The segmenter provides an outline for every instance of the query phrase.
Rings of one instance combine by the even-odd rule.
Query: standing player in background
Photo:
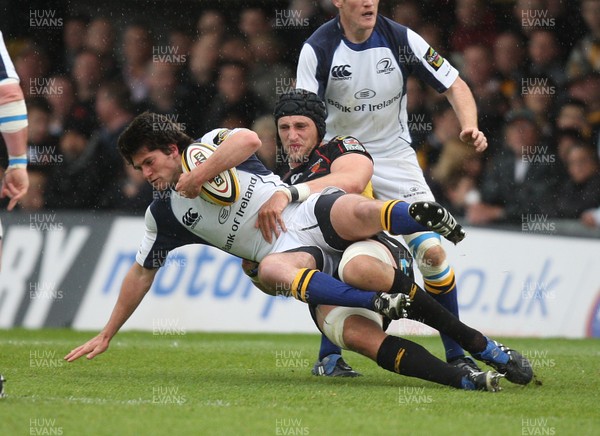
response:
[[[8,151],[8,166],[4,174],[0,195],[1,198],[9,197],[8,210],[12,210],[20,199],[26,194],[29,186],[29,181],[26,169],[27,165],[27,113],[22,90],[19,84],[19,79],[4,43],[2,34],[0,31],[0,130]],[[2,226],[0,222],[0,259],[1,253]]]
[[[478,130],[476,105],[471,92],[454,67],[412,30],[378,14],[378,0],[332,0],[340,14],[316,30],[302,47],[297,70],[297,88],[312,91],[324,100],[328,108],[326,141],[338,135],[351,134],[360,140],[374,159],[373,189],[376,198],[383,200],[396,198],[410,202],[435,199],[424,178],[411,143],[406,106],[406,82],[409,75],[414,74],[446,97],[456,113],[461,125],[460,139],[480,152],[487,148],[487,138]],[[423,276],[426,290],[458,318],[458,306],[454,271],[448,263],[439,237],[430,231],[404,236]],[[457,342],[441,334],[446,352],[446,361],[457,364],[467,364],[478,370]]]

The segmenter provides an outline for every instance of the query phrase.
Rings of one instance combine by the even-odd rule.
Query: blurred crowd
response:
[[[25,94],[29,117],[30,191],[20,207],[25,210],[52,209],[116,210],[141,213],[153,199],[152,188],[118,156],[117,137],[137,114],[146,110],[167,115],[194,138],[216,127],[247,127],[256,130],[264,143],[259,157],[272,169],[285,160],[278,159],[272,109],[279,95],[293,88],[297,57],[304,39],[336,13],[329,1],[292,0],[281,7],[240,7],[238,11],[198,8],[195,26],[156,27],[145,19],[121,23],[102,15],[90,16],[74,12],[62,19],[60,48],[46,46],[33,27],[27,37],[13,38],[3,33]],[[417,32],[457,68],[473,92],[479,111],[480,129],[485,132],[491,145],[485,153],[479,155],[458,140],[460,126],[451,108],[437,93],[414,78],[406,84],[411,135],[421,164],[438,200],[472,224],[482,225],[499,222],[523,222],[525,216],[577,219],[593,227],[600,219],[600,0],[523,0],[490,2],[482,0],[399,1],[380,3],[380,12]]]

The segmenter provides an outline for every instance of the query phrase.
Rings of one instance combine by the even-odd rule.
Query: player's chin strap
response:
[[[285,193],[288,198],[289,202],[302,202],[306,200],[310,196],[311,192],[310,188],[305,182],[300,184],[281,187],[276,190],[276,192],[281,192]]]

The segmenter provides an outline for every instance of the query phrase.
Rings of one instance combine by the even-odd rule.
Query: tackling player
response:
[[[406,78],[413,73],[446,97],[454,109],[461,125],[460,139],[473,146],[480,152],[487,148],[486,136],[477,129],[477,109],[471,92],[456,70],[415,32],[378,14],[378,0],[332,0],[339,11],[339,15],[323,25],[312,34],[302,48],[297,69],[297,88],[309,90],[319,95],[328,106],[325,141],[339,135],[351,134],[360,139],[374,160],[373,190],[376,198],[384,200],[395,198],[410,202],[434,199],[417,161],[415,152],[411,147],[408,115],[406,109]],[[446,254],[437,235],[428,232],[411,234],[404,237],[424,278],[425,289],[449,310],[458,317],[455,275],[446,258]],[[452,338],[442,335],[447,361],[471,365],[462,348]]]
[[[5,45],[1,30],[0,32],[0,130],[8,151],[8,166],[5,172],[0,193],[0,198],[9,197],[8,211],[12,210],[20,199],[26,194],[29,186],[29,181],[26,169],[27,165],[27,113],[22,90],[19,84],[19,79]],[[1,259],[2,226],[0,221],[0,257]]]
[[[306,191],[282,185],[280,179],[265,169],[253,153],[261,145],[256,134],[245,129],[216,129],[203,136],[201,141],[219,147],[206,161],[188,173],[182,175],[181,152],[193,141],[164,116],[146,113],[137,117],[119,138],[119,147],[122,154],[157,189],[170,190],[171,195],[155,200],[146,211],[146,232],[135,262],[124,279],[118,300],[107,324],[98,336],[71,351],[64,359],[72,361],[86,354],[89,359],[106,350],[112,338],[137,307],[151,286],[159,266],[163,264],[169,251],[177,247],[192,243],[208,244],[241,258],[259,262],[259,280],[274,295],[286,290],[296,298],[307,303],[360,307],[377,311],[393,319],[404,316],[407,304],[432,326],[441,321],[447,324],[447,329],[476,357],[505,373],[508,380],[523,384],[529,383],[532,375],[529,363],[517,353],[487,338],[450,315],[399,270],[392,272],[390,289],[378,292],[360,290],[330,277],[342,251],[354,241],[363,239],[384,230],[397,234],[424,227],[411,218],[416,212],[426,216],[427,226],[436,228],[449,239],[459,241],[464,235],[451,216],[439,206],[426,202],[411,206],[409,213],[405,202],[383,202],[333,189],[321,194],[307,195]],[[419,353],[419,346],[409,347],[407,340],[385,341],[376,345],[378,364],[389,370],[463,388],[495,390],[498,374],[488,372],[475,381],[472,371],[441,363],[456,372],[442,381],[428,369],[424,372],[422,361],[428,353]],[[286,190],[294,201],[282,214],[288,229],[268,243],[254,226],[259,208],[276,189]],[[219,206],[197,197],[202,184],[233,166],[238,169],[241,198],[229,206]],[[155,130],[157,119],[169,124],[168,128]]]
[[[336,137],[328,142],[321,142],[325,133],[326,107],[316,94],[303,90],[295,90],[281,95],[274,110],[277,133],[276,138],[278,145],[283,148],[283,155],[289,165],[287,173],[282,174],[282,180],[293,185],[302,183],[309,187],[311,192],[318,192],[329,186],[336,186],[350,193],[360,193],[373,199],[369,181],[372,174],[372,159],[358,140],[352,137]],[[390,286],[377,281],[386,274],[376,274],[384,268],[380,263],[384,259],[396,266],[403,259],[410,264],[412,256],[396,241],[382,233],[377,236],[378,241],[372,239],[355,243],[345,250],[339,269],[339,276],[345,282],[362,289],[383,289]],[[318,359],[312,371],[314,375],[351,377],[359,375],[342,359],[340,346],[333,344],[323,333]],[[270,237],[272,229],[277,235],[279,226],[286,228],[280,214],[289,203],[286,195],[277,191],[260,209],[257,223],[266,238]],[[256,273],[257,264],[243,261],[244,271],[251,276]],[[412,267],[404,270],[412,276]],[[379,262],[372,262],[373,257]]]

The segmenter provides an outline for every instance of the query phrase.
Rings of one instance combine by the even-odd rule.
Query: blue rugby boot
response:
[[[471,353],[473,357],[484,362],[492,367],[500,373],[505,375],[506,379],[514,383],[524,385],[528,384],[532,379],[534,374],[530,362],[526,358],[516,351],[486,337],[488,342],[485,350],[478,353]]]
[[[355,377],[363,375],[353,370],[344,360],[340,354],[330,354],[321,360],[316,362],[312,370],[312,374],[316,376],[343,377]]]

